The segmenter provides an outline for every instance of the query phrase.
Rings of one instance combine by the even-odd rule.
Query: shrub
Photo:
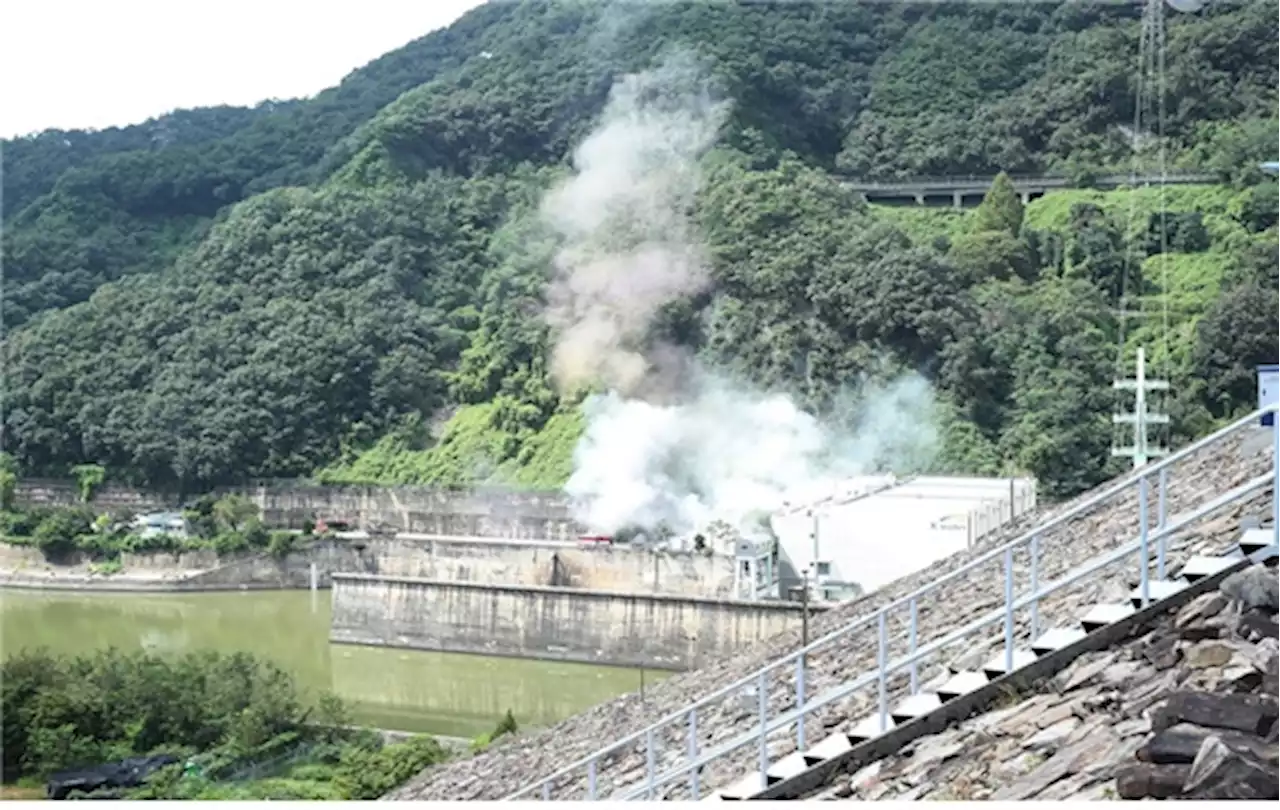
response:
[[[369,800],[378,798],[409,779],[423,769],[447,759],[447,752],[433,737],[419,736],[398,744],[383,747],[375,751],[353,747],[346,750],[339,765],[335,782],[347,797],[354,800]]]

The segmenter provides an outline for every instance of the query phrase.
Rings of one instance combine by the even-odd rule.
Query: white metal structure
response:
[[[803,571],[811,570],[818,599],[839,599],[852,583],[867,593],[971,546],[974,541],[1035,507],[1035,483],[1031,479],[919,476],[864,487],[853,481],[848,489],[859,495],[827,500],[809,508],[774,515],[771,523],[779,545],[779,583],[784,593],[800,585]],[[833,593],[824,596],[824,585]]]
[[[1138,347],[1135,378],[1127,380],[1115,380],[1112,386],[1118,390],[1132,390],[1134,394],[1134,410],[1130,413],[1115,414],[1112,418],[1113,424],[1132,424],[1133,443],[1128,446],[1112,448],[1112,455],[1131,458],[1134,470],[1145,466],[1151,458],[1166,456],[1169,451],[1163,445],[1150,445],[1148,429],[1150,425],[1169,425],[1169,415],[1162,413],[1152,412],[1148,407],[1147,393],[1154,391],[1169,391],[1169,383],[1165,380],[1150,379],[1146,375],[1145,349]]]

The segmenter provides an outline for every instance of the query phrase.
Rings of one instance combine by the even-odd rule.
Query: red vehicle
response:
[[[613,545],[613,538],[609,536],[599,535],[585,535],[578,538],[580,543],[584,545]]]

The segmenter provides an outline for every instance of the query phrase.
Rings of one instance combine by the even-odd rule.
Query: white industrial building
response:
[[[777,578],[780,597],[795,598],[809,572],[811,599],[827,601],[850,598],[910,574],[972,545],[976,540],[1036,506],[1035,480],[924,476],[897,480],[889,475],[846,480],[807,503],[791,503],[773,517],[772,526],[778,540]]]

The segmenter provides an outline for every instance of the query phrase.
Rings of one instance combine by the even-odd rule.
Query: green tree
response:
[[[975,213],[973,231],[978,232],[1005,232],[1015,238],[1021,233],[1024,215],[1024,208],[1021,198],[1008,174],[1002,171],[996,176]]]
[[[212,506],[212,514],[218,525],[227,531],[240,532],[259,521],[261,511],[256,503],[248,497],[238,494],[229,494],[218,499]]]
[[[1013,278],[1033,280],[1038,268],[1037,261],[1026,242],[1003,231],[986,230],[963,234],[952,241],[948,254],[950,260],[963,275],[969,285],[988,281],[1001,281]]]
[[[12,511],[15,507],[17,486],[19,479],[19,470],[16,459],[7,452],[0,452],[0,511]]]
[[[72,473],[76,481],[78,495],[82,503],[90,502],[99,486],[105,481],[106,471],[102,466],[95,464],[80,464],[72,468]]]
[[[1275,227],[1280,219],[1280,212],[1278,212],[1278,199],[1280,199],[1280,192],[1275,181],[1259,182],[1250,187],[1242,196],[1236,217],[1250,231],[1256,233]]]
[[[1192,363],[1195,390],[1204,405],[1215,418],[1223,418],[1251,410],[1256,406],[1257,365],[1275,363],[1280,354],[1280,341],[1277,337],[1276,314],[1280,301],[1274,284],[1266,287],[1256,283],[1243,283],[1230,288],[1214,301],[1196,326]]]

